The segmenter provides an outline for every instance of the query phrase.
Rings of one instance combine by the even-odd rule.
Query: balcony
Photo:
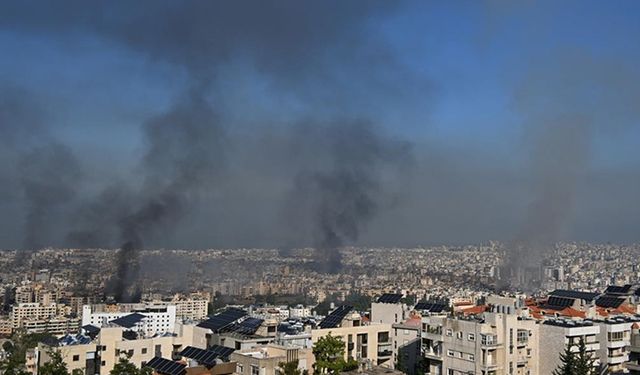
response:
[[[621,364],[627,362],[629,358],[628,357],[627,353],[620,353],[620,354],[613,356],[609,356],[607,359],[607,363],[611,365]]]
[[[616,341],[607,341],[607,348],[620,348],[625,347],[630,345],[630,341],[624,340],[620,340]]]
[[[430,359],[441,360],[442,360],[442,351],[438,348],[429,347],[425,347],[422,351],[423,356]]]
[[[497,335],[489,335],[481,334],[481,345],[484,347],[495,347],[501,345],[498,341]]]

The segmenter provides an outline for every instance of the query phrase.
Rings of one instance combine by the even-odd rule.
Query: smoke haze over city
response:
[[[0,204],[0,248],[34,249],[49,246],[163,248],[263,247],[287,248],[309,246],[325,250],[351,244],[396,245],[479,242],[493,239],[537,249],[560,240],[628,242],[640,241],[640,159],[636,150],[640,140],[640,92],[638,3],[628,1],[607,6],[602,2],[530,2],[444,3],[363,1],[281,2],[118,1],[98,4],[76,1],[43,2],[18,1],[0,4]]]

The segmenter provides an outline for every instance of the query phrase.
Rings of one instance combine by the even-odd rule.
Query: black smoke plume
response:
[[[302,162],[295,177],[288,212],[297,222],[308,222],[316,251],[316,261],[319,271],[333,273],[340,272],[342,265],[340,250],[342,246],[356,242],[378,211],[382,202],[388,201],[389,193],[383,189],[383,180],[390,171],[401,170],[410,158],[410,151],[407,143],[390,138],[377,130],[374,125],[364,121],[347,121],[325,125],[303,126],[297,130],[293,140],[296,149],[292,151]]]

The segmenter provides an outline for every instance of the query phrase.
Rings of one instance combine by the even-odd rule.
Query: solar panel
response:
[[[627,284],[623,286],[617,286],[613,285],[609,286],[605,291],[605,294],[617,294],[621,295],[628,294],[632,286],[631,284]]]
[[[611,296],[602,296],[596,300],[596,304],[598,307],[609,308],[618,308],[625,300],[624,298],[620,298]]]
[[[187,346],[180,354],[181,356],[195,360],[199,363],[208,367],[210,367],[216,364],[216,358],[220,357],[220,355],[214,351],[197,348],[191,346]]]
[[[601,294],[599,293],[587,292],[568,290],[557,289],[550,293],[551,296],[555,296],[568,298],[575,299],[580,299],[584,300],[588,302],[592,301],[595,298]]]
[[[209,350],[217,354],[221,358],[227,359],[229,355],[233,353],[236,349],[225,347],[226,346],[214,345],[209,348]]]
[[[379,297],[377,301],[379,303],[387,303],[394,304],[399,302],[403,298],[403,294],[398,294],[386,293]]]
[[[216,332],[247,315],[247,313],[243,310],[235,308],[229,308],[224,311],[220,313],[215,315],[202,323],[198,324],[198,327],[208,328],[215,332]]]
[[[433,313],[439,313],[441,312],[447,308],[446,304],[439,303],[419,302],[414,308],[415,310],[426,311]]]
[[[158,373],[166,375],[182,375],[186,374],[186,365],[166,359],[159,357],[155,357],[149,361],[146,366],[154,369]]]
[[[143,319],[147,316],[144,315],[139,313],[133,313],[116,319],[111,321],[110,323],[113,323],[126,328],[131,328],[133,327]]]
[[[572,306],[574,302],[574,299],[562,297],[554,296],[550,296],[547,301],[546,307],[559,310]]]
[[[263,319],[250,317],[238,323],[231,325],[224,329],[224,331],[233,332],[244,335],[253,335],[258,329],[264,321]]]
[[[347,314],[353,310],[353,306],[344,305],[340,306],[332,312],[324,319],[320,322],[319,327],[323,329],[326,328],[336,328],[342,321]]]

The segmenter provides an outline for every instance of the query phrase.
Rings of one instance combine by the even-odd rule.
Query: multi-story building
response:
[[[401,294],[396,294],[386,293],[377,299],[377,301],[371,304],[371,323],[382,323],[391,324],[403,322],[407,319],[410,311],[406,304],[401,302],[403,295]]]
[[[281,364],[296,361],[298,361],[298,370],[303,371],[312,372],[313,358],[312,350],[308,348],[287,347],[272,344],[234,352],[230,357],[231,362],[236,362],[236,369],[235,373],[241,375],[252,375],[256,374],[263,375],[277,375],[282,374],[282,368]]]
[[[537,351],[538,347],[538,327],[535,320],[528,318],[525,310],[521,310],[521,300],[496,297],[491,302],[491,311],[476,314],[452,316],[435,315],[422,317],[422,347],[427,373],[455,375],[472,373],[486,375],[513,374],[521,375],[538,373]],[[483,307],[477,311],[484,311]]]
[[[393,353],[393,347],[391,335],[391,324],[379,323],[364,323],[359,313],[355,312],[350,306],[340,306],[325,318],[319,325],[319,329],[311,330],[312,342],[315,343],[322,337],[329,335],[342,339],[345,344],[345,351],[344,356],[345,360],[354,359],[358,361],[361,365],[369,367],[383,365],[387,367],[392,367],[391,361]]]
[[[616,373],[624,371],[624,363],[629,362],[629,353],[628,348],[631,344],[632,325],[640,319],[621,316],[600,321],[594,321],[594,324],[599,326],[600,330],[597,339],[600,344],[600,350],[596,353],[599,358],[602,365],[603,369],[610,373]]]
[[[158,333],[173,332],[176,324],[176,305],[140,304],[129,304],[109,305],[100,304],[96,305],[83,305],[82,326],[91,325],[97,327],[101,327],[117,319],[136,313],[144,316],[144,329],[148,335]]]
[[[188,298],[183,298],[177,297],[173,299],[170,304],[175,305],[176,309],[176,318],[182,320],[200,320],[206,318],[208,313],[208,308],[209,300],[203,297],[193,297]]]
[[[11,316],[12,326],[14,330],[22,326],[24,321],[35,320],[45,320],[58,316],[58,305],[54,303],[46,304],[46,305],[39,303],[19,303],[13,306]]]
[[[405,322],[392,324],[393,351],[393,357],[390,365],[409,375],[415,375],[421,368],[421,334],[422,320],[420,314],[414,313]]]
[[[290,307],[289,310],[289,317],[292,318],[304,318],[309,317],[312,315],[311,310],[310,308],[300,304],[294,307]]]
[[[539,348],[539,358],[540,369],[539,374],[551,374],[561,363],[560,354],[566,349],[567,345],[573,345],[572,351],[577,352],[579,343],[582,339],[586,346],[587,353],[595,359],[594,366],[600,367],[600,361],[597,356],[602,344],[597,340],[600,335],[600,326],[590,321],[583,320],[561,319],[548,319],[540,323],[540,342],[543,343]]]
[[[86,375],[103,374],[108,374],[118,361],[121,355],[129,355],[129,360],[139,368],[143,367],[155,357],[180,359],[180,352],[188,346],[205,349],[206,341],[202,332],[196,332],[200,329],[193,325],[184,325],[178,322],[175,333],[156,334],[149,336],[143,333],[139,334],[128,334],[125,328],[115,325],[103,326],[94,340],[87,336],[79,335],[72,336],[68,335],[60,339],[56,346],[45,345],[41,343],[35,351],[32,361],[34,364],[32,373],[36,373],[36,369],[50,359],[49,350],[59,351],[70,372],[74,370],[82,370]]]

